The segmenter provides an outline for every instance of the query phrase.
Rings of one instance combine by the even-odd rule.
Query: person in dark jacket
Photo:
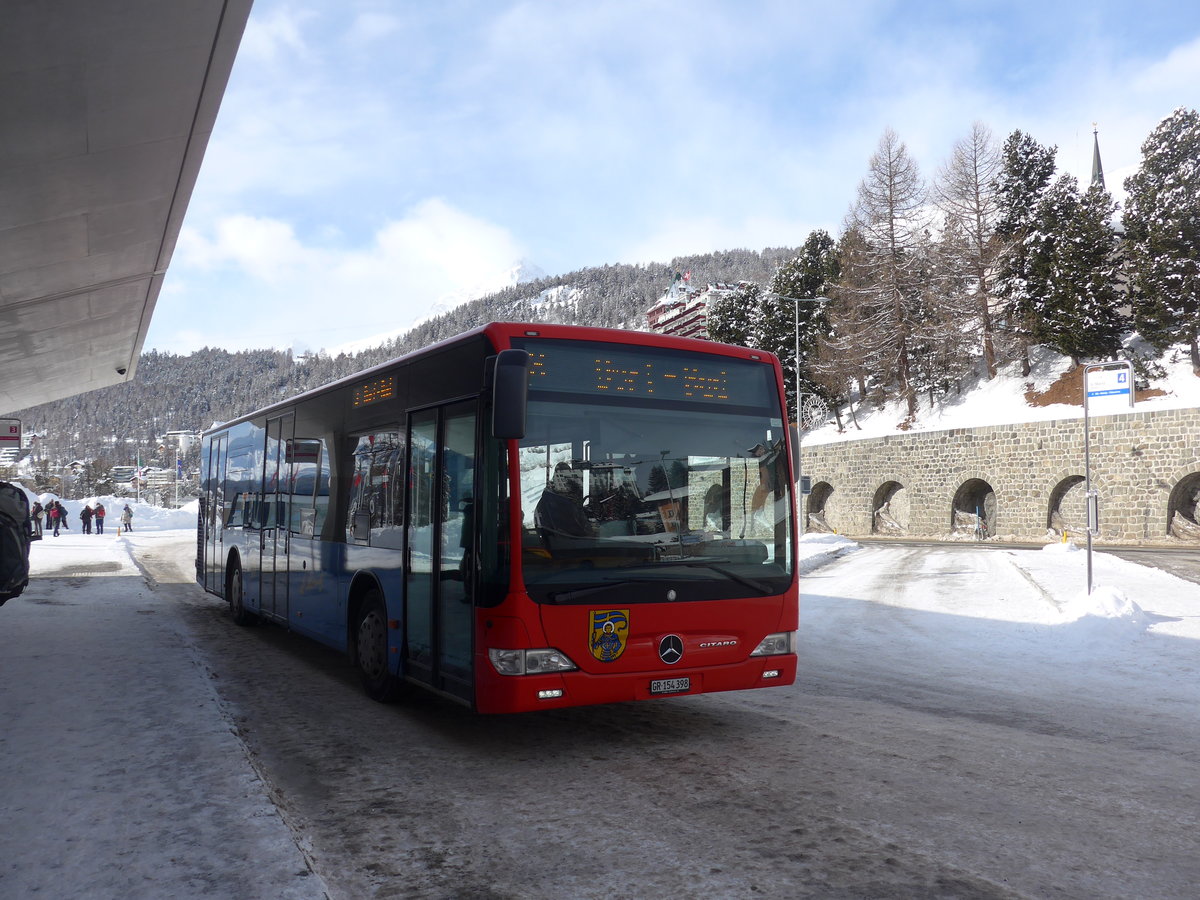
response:
[[[90,534],[92,530],[92,520],[94,513],[90,504],[86,504],[84,508],[79,513],[82,524],[82,533],[86,534]]]
[[[43,534],[43,525],[44,509],[40,501],[35,501],[31,509],[31,518],[33,533],[40,539]]]

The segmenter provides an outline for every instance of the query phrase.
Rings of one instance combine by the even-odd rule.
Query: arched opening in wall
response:
[[[896,481],[888,481],[879,487],[874,495],[872,503],[873,516],[872,533],[897,535],[907,533],[909,518],[908,493],[902,484]]]
[[[1170,495],[1168,506],[1168,534],[1177,539],[1192,542],[1200,542],[1200,473],[1193,473],[1180,480]]]
[[[985,539],[995,534],[997,507],[994,491],[989,483],[981,479],[969,479],[958,488],[953,499],[952,508],[951,533],[957,537],[969,537]]]
[[[1066,477],[1056,485],[1050,494],[1047,521],[1048,529],[1060,536],[1066,533],[1085,533],[1087,524],[1086,481],[1083,475]]]
[[[834,529],[828,520],[826,507],[829,499],[833,492],[833,487],[827,482],[822,481],[814,484],[808,497],[807,514],[805,525],[805,532],[834,533]]]

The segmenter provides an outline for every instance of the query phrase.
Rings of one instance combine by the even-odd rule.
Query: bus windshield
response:
[[[652,602],[719,599],[780,594],[789,586],[792,572],[791,499],[782,419],[773,390],[759,409],[633,397],[617,399],[576,394],[531,394],[526,437],[520,444],[520,498],[523,528],[522,565],[526,588],[533,600],[544,603]],[[735,365],[771,370],[760,364],[734,361]]]

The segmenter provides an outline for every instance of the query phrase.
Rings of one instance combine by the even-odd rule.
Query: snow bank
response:
[[[1048,544],[1042,548],[1042,552],[1054,554],[1062,554],[1078,552],[1082,549],[1071,541],[1058,541]]]
[[[1145,611],[1119,588],[1105,586],[1093,580],[1093,590],[1089,596],[1085,586],[1083,590],[1068,594],[1062,592],[1059,604],[1063,622],[1083,626],[1081,633],[1127,630],[1133,632],[1143,632],[1150,623]],[[1086,566],[1086,560],[1078,555],[1082,548],[1069,541],[1049,544],[1040,552],[1049,557],[1059,556],[1072,571],[1078,573]],[[1104,555],[1106,569],[1121,568],[1124,561]],[[1100,560],[1101,554],[1094,551],[1094,562]],[[1108,577],[1113,578],[1113,573],[1108,571]]]
[[[26,488],[31,504],[35,498],[45,506],[50,500],[58,500],[68,511],[69,531],[78,531],[81,527],[79,514],[86,504],[94,507],[98,501],[106,508],[106,531],[115,531],[120,522],[121,513],[125,505],[129,505],[133,515],[133,527],[135,531],[158,531],[188,529],[196,529],[199,506],[198,500],[193,500],[176,509],[166,509],[129,498],[109,495],[88,497],[76,500],[65,500],[52,493],[35,495]]]
[[[801,536],[799,544],[798,561],[800,575],[805,575],[836,559],[860,548],[859,544],[840,535],[821,533],[812,533]]]
[[[1124,630],[1134,633],[1141,633],[1148,627],[1149,621],[1145,612],[1138,604],[1128,598],[1122,589],[1095,584],[1090,595],[1084,590],[1067,600],[1062,609],[1064,621],[1071,623],[1084,634],[1098,636],[1102,633],[1107,634]]]

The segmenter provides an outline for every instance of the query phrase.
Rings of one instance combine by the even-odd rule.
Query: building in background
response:
[[[650,330],[660,334],[708,340],[707,321],[710,302],[729,296],[738,286],[730,283],[712,283],[703,288],[691,286],[689,273],[677,273],[662,297],[646,312]]]

